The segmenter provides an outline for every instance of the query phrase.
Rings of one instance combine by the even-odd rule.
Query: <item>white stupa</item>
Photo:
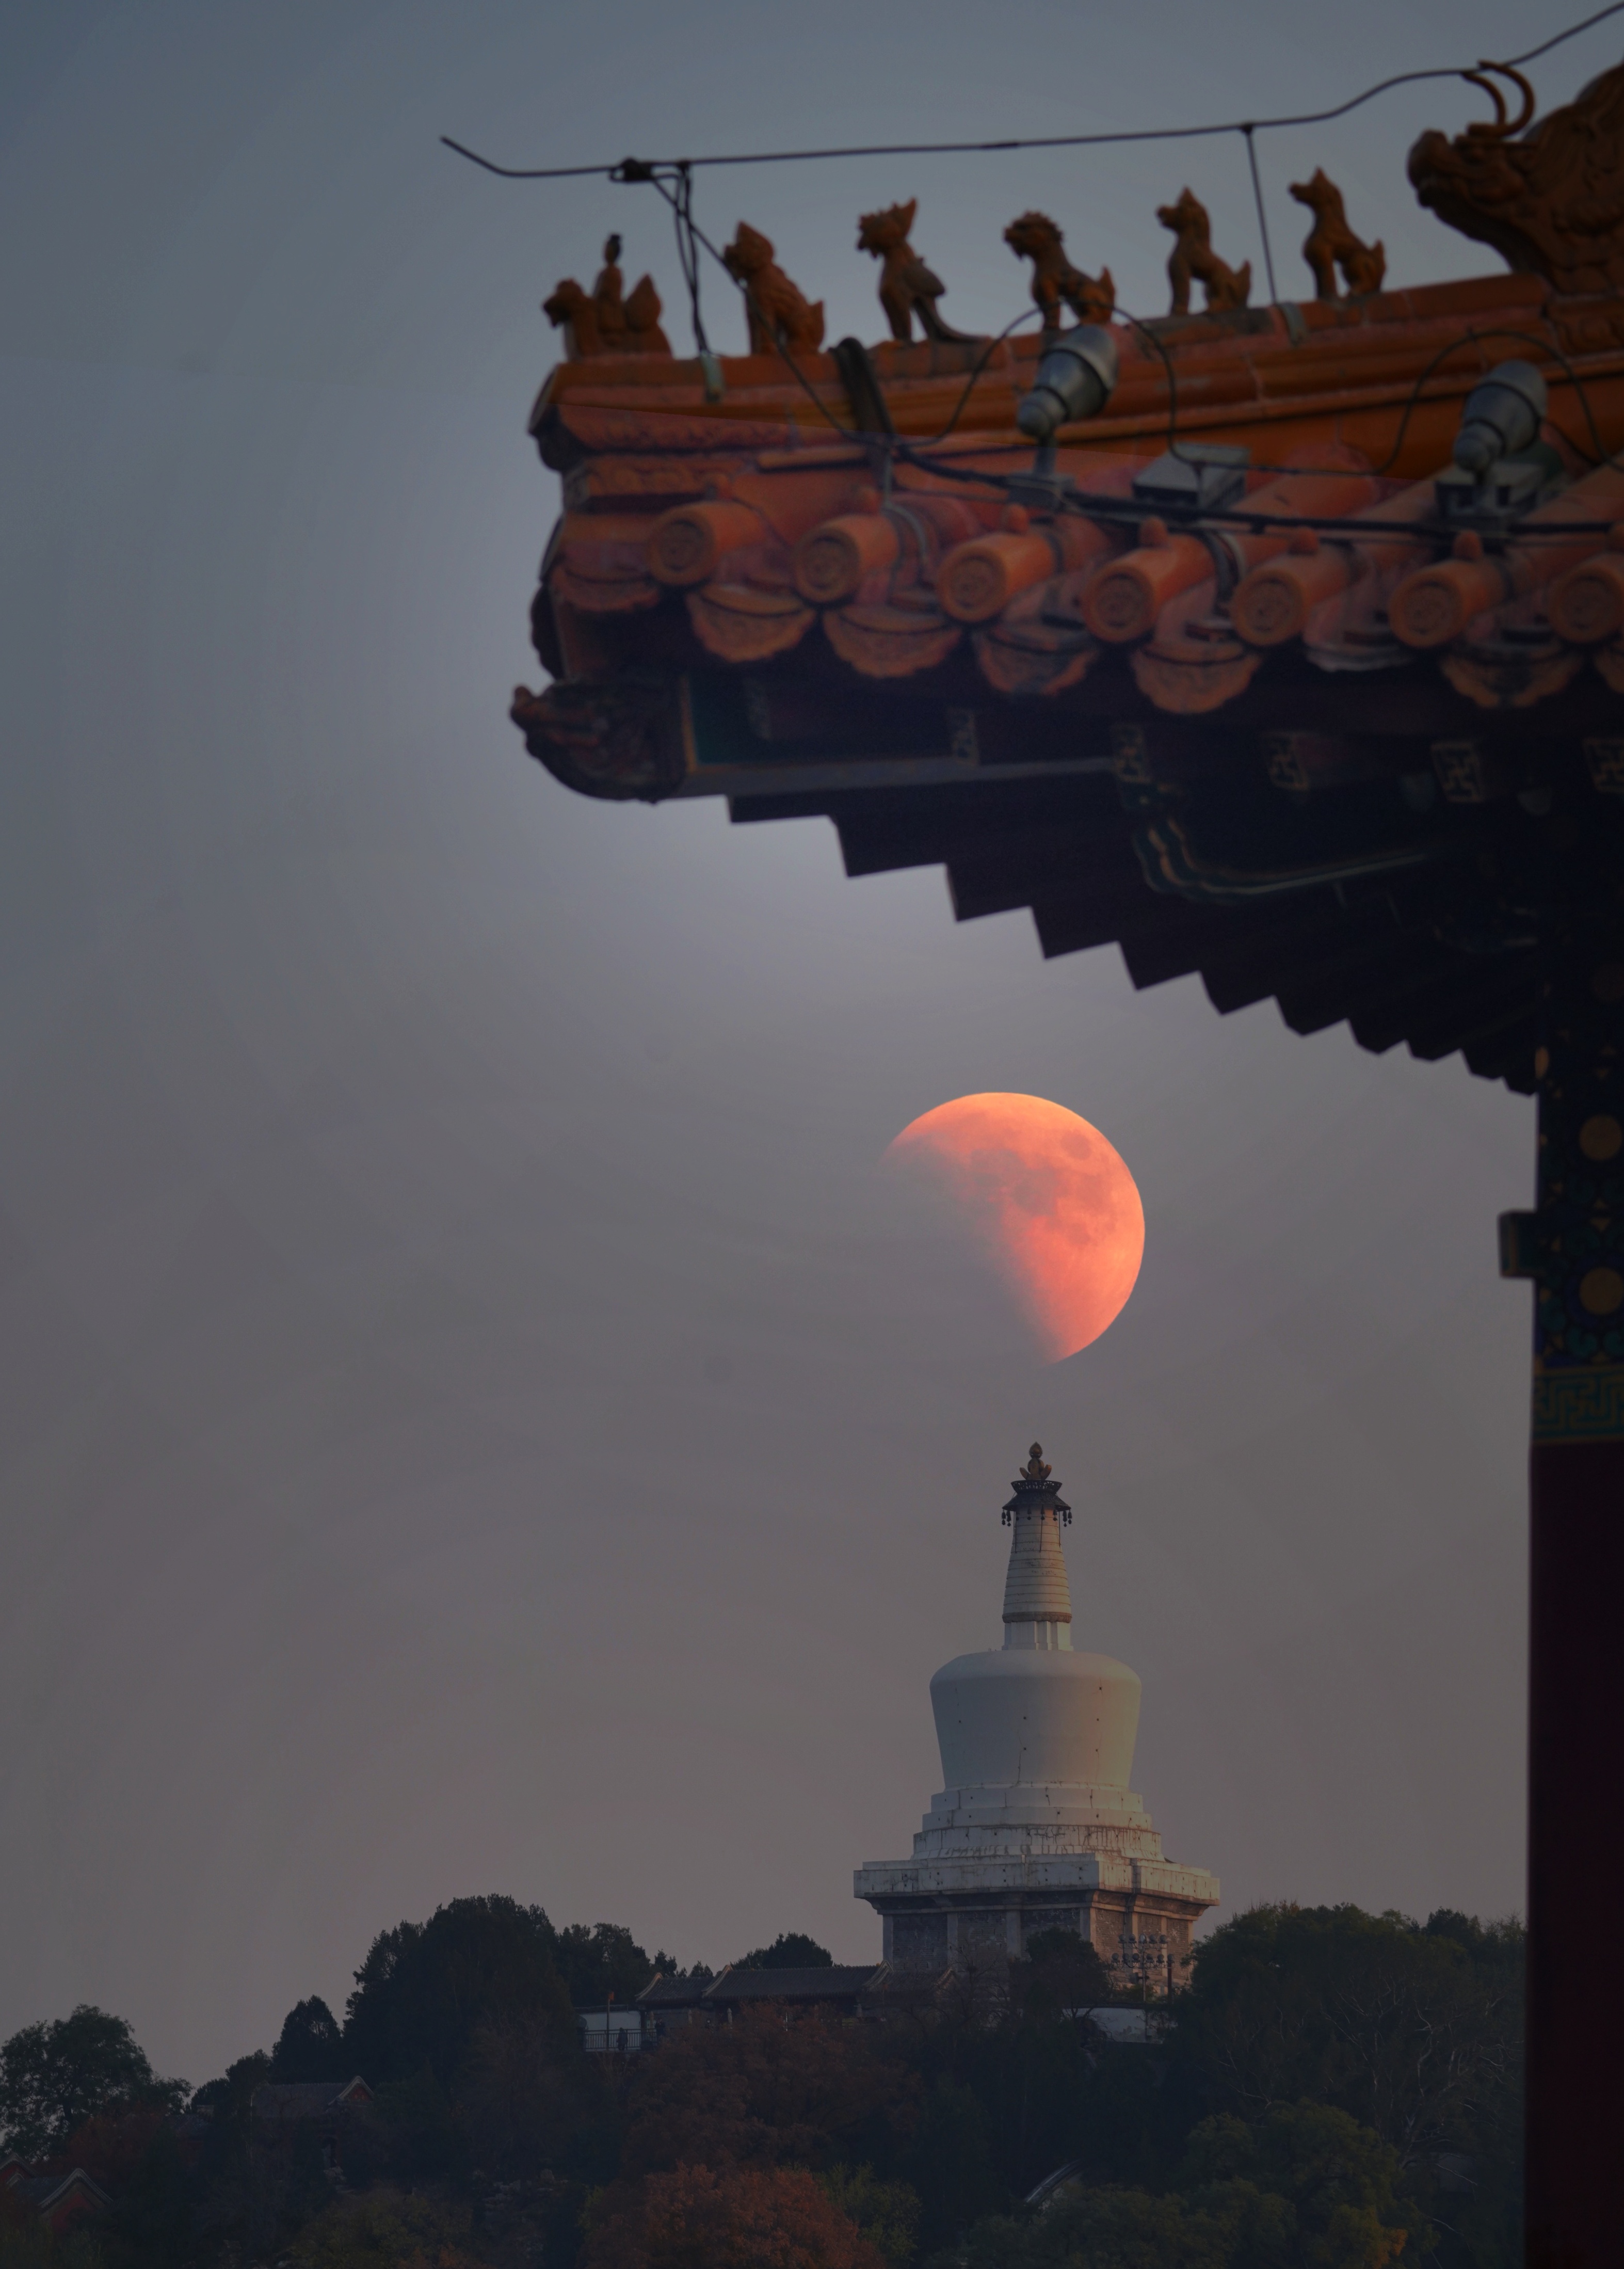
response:
[[[884,1920],[883,1957],[900,1970],[985,1969],[1021,1955],[1034,1933],[1060,1928],[1079,1932],[1107,1962],[1124,1962],[1154,1984],[1184,1983],[1193,1924],[1221,1896],[1217,1878],[1203,1870],[1169,1863],[1140,1798],[1129,1789],[1141,1691],[1138,1675],[1111,1657],[1073,1649],[1071,1599],[1060,1533],[1072,1517],[1037,1443],[1002,1514],[1014,1531],[1004,1596],[1002,1648],[956,1657],[935,1674],[930,1689],[945,1783],[914,1839],[912,1860],[869,1863],[855,1872],[854,1895],[871,1903]]]

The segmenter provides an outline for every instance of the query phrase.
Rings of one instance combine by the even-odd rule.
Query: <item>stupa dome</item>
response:
[[[1008,1647],[957,1657],[935,1674],[930,1689],[945,1785],[924,1825],[932,1836],[949,1824],[1022,1827],[1066,1821],[1150,1828],[1140,1799],[1128,1790],[1142,1689],[1136,1673],[1107,1655],[1072,1651],[1052,1653],[1017,1652]]]
[[[886,1918],[886,1958],[911,1967],[1018,1955],[1032,1930],[1071,1927],[1091,1940],[1108,1960],[1147,1934],[1138,1925],[1154,1921],[1153,1938],[1182,1966],[1194,1919],[1219,1896],[1215,1878],[1164,1860],[1161,1837],[1130,1785],[1142,1689],[1136,1673],[1111,1656],[1072,1647],[1073,1610],[1061,1534],[1072,1514],[1036,1443],[1002,1513],[1013,1534],[1005,1586],[1002,1646],[958,1656],[937,1671],[929,1688],[944,1778],[905,1862],[872,1863],[857,1872],[854,1888]]]
[[[930,1690],[945,1783],[914,1842],[916,1856],[1022,1848],[1033,1832],[1067,1829],[1113,1829],[1108,1847],[1160,1859],[1160,1841],[1130,1785],[1141,1689],[1137,1674],[1109,1656],[1072,1649],[1072,1601],[1060,1534],[1072,1514],[1035,1442],[1002,1514],[1013,1534],[1003,1600],[1003,1647],[958,1656],[934,1674]]]

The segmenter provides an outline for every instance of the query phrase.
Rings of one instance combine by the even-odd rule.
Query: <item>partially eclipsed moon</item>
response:
[[[1081,1116],[1044,1098],[1021,1094],[984,1092],[946,1103],[916,1119],[888,1146],[887,1157],[919,1171],[956,1202],[1006,1277],[1052,1363],[1064,1359],[1097,1339],[1121,1312],[1135,1283],[1144,1252],[1144,1216],[1137,1187],[1124,1161],[1105,1137]]]

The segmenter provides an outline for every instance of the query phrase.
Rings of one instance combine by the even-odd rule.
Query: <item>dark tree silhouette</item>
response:
[[[600,2006],[612,1998],[617,2002],[631,2001],[659,1973],[669,1977],[678,1968],[674,1958],[661,1950],[649,1956],[624,1926],[599,1922],[596,1925],[571,1925],[557,1933],[555,1960],[572,2000],[579,2006]]]
[[[1306,1909],[1283,1904],[1259,1906],[1235,1918],[1199,1946],[1194,1984],[1180,2000],[1175,2039],[1177,2054],[1198,2064],[1225,2108],[1254,2120],[1277,2104],[1311,2100],[1337,2106],[1384,2138],[1407,2166],[1442,2150],[1483,2149],[1517,2153],[1523,2013],[1523,1933],[1518,1924],[1485,1925],[1442,1911],[1423,1926],[1399,1914],[1371,1915],[1350,1905]]]
[[[498,1896],[461,1898],[439,1908],[426,1924],[402,1923],[376,1938],[356,1977],[356,1990],[349,1998],[343,2038],[345,2061],[374,2085],[410,2080],[426,2070],[440,2090],[451,2088],[477,2029],[493,2020],[523,2017],[547,2021],[559,2038],[574,2043],[574,2020],[555,1961],[556,1933],[543,1910]]]
[[[278,2083],[349,2079],[342,2029],[324,2000],[314,1996],[299,2002],[287,2015],[271,2058],[269,2078]]]
[[[771,1944],[740,1957],[733,1966],[748,1970],[833,1967],[832,1955],[807,1934],[799,1933],[782,1933]]]
[[[26,2026],[0,2046],[0,2139],[27,2158],[42,2154],[59,2146],[94,2114],[144,2105],[175,2110],[189,2093],[184,2081],[159,2079],[126,2021],[89,2005],[78,2005],[68,2018]]]

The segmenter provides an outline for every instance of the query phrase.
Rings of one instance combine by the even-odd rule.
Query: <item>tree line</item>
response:
[[[629,1999],[675,1962],[609,1924],[556,1929],[541,1910],[495,1896],[461,1899],[380,1934],[359,1967],[342,2021],[316,1996],[291,2010],[276,2042],[196,2090],[156,2074],[123,2021],[89,2007],[23,2029],[0,2046],[0,2135],[40,2169],[84,2166],[111,2197],[111,2212],[52,2239],[24,2201],[0,2191],[0,2269],[1510,2269],[1519,2257],[1523,1933],[1443,1911],[1421,1923],[1351,1908],[1257,1907],[1210,1934],[1158,2037],[1118,2043],[1079,2014],[1113,1999],[1108,1975],[1075,1936],[1046,1933],[997,1981],[963,1980],[927,2010],[868,2022],[757,2009],[724,2024],[676,2028],[653,2053],[587,2056],[578,2039],[577,2006]],[[343,2080],[360,2073],[375,2097],[343,2123],[336,2177],[308,2123],[271,2138],[252,2106],[265,2081]],[[749,1968],[828,1963],[826,1951],[794,1933],[744,1957]],[[1028,2195],[1064,2169],[1043,2204]]]

